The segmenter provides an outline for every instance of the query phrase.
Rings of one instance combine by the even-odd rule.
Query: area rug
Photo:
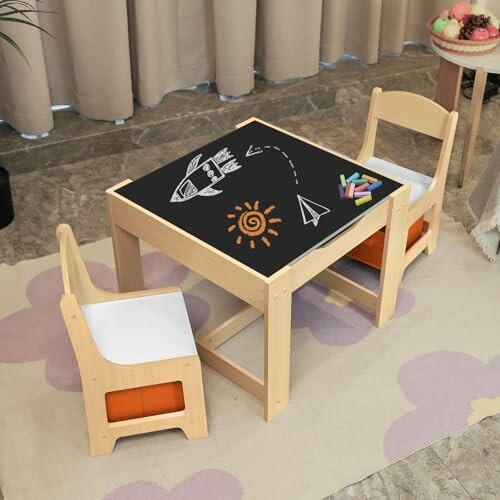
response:
[[[74,357],[57,307],[61,289],[57,254],[0,268],[0,483],[6,500],[51,499],[163,500],[320,499],[450,434],[500,411],[500,336],[498,332],[498,302],[500,294],[500,270],[485,259],[462,227],[444,216],[438,250],[431,256],[421,256],[405,273],[396,316],[379,330],[371,325],[371,316],[342,297],[310,284],[295,293],[293,303],[293,330],[291,372],[291,398],[289,407],[269,424],[263,420],[261,403],[206,366],[203,371],[210,437],[189,442],[180,431],[174,430],[121,439],[110,457],[89,457],[81,389]],[[147,248],[144,263],[148,287],[172,284],[182,284],[194,330],[206,330],[234,312],[240,304],[233,297],[166,257]],[[223,351],[258,374],[262,374],[262,324],[260,319],[222,347]],[[81,248],[94,280],[102,288],[115,288],[110,240],[105,240]],[[371,287],[377,286],[377,276],[363,267],[342,261],[338,271],[355,275]]]

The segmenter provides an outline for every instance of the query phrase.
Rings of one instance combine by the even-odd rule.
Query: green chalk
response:
[[[346,180],[344,174],[341,174],[340,176],[340,180],[341,184],[345,189],[346,186]]]

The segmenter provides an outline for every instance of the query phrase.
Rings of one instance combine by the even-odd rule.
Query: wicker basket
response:
[[[432,25],[438,16],[434,16],[427,21],[427,29],[431,36],[433,43],[440,49],[458,54],[470,56],[475,55],[483,55],[493,51],[499,41],[499,38],[485,40],[483,41],[476,41],[453,39],[436,32],[432,29]]]

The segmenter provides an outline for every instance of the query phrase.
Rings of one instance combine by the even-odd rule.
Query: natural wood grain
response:
[[[457,65],[443,58],[440,58],[437,87],[436,92],[435,101],[448,111],[457,111],[461,87],[461,83],[463,71],[463,67]]]
[[[477,68],[475,76],[471,103],[468,116],[464,146],[458,182],[458,187],[462,187],[469,171],[474,157],[475,146],[479,127],[481,110],[483,101],[487,77],[487,72]]]

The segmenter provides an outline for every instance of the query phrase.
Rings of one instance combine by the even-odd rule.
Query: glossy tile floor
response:
[[[141,130],[130,126],[119,130],[110,125],[80,120],[72,111],[56,116],[56,128],[51,134],[53,143],[24,145],[6,125],[0,126],[0,161],[15,174],[11,177],[16,210],[16,221],[0,233],[0,261],[9,264],[57,251],[54,230],[59,222],[68,222],[73,226],[80,243],[95,241],[107,236],[104,189],[125,178],[136,178],[222,135],[239,121],[253,115],[262,116],[287,129],[354,158],[360,149],[371,89],[375,85],[413,91],[432,96],[435,84],[437,59],[419,48],[409,47],[401,57],[385,57],[376,67],[364,68],[351,60],[341,64],[335,69],[321,72],[319,76],[287,86],[275,86],[259,82],[255,95],[238,105],[220,104],[213,92],[185,91],[168,96],[159,108],[150,111],[152,123],[147,122],[147,110],[140,110]],[[438,499],[457,498],[500,499],[500,415],[472,426],[463,432],[445,439],[333,495],[328,499]],[[468,103],[464,98],[460,105],[461,118],[449,173],[444,206],[446,212],[470,230],[475,222],[466,204],[469,194],[500,137],[500,96],[484,106],[473,169],[463,189],[456,188]],[[431,175],[437,158],[437,144],[433,140],[384,125],[377,143],[378,155]],[[176,127],[186,126],[186,119],[166,125],[165,116],[172,116],[171,105],[180,106],[179,101],[184,106],[192,105],[187,135],[180,137],[170,132]]]

